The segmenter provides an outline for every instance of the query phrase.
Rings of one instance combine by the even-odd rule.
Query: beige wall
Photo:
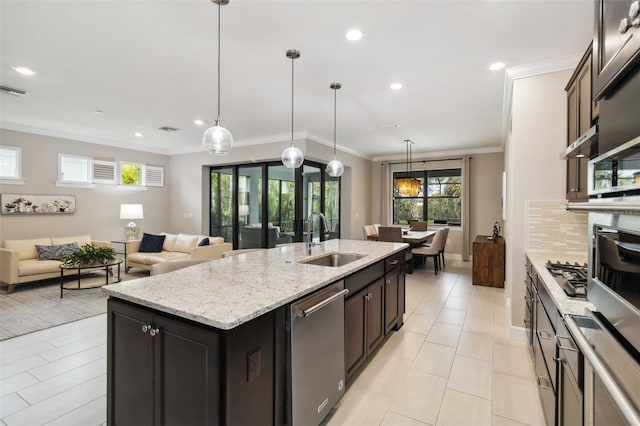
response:
[[[507,171],[507,218],[505,222],[506,252],[506,293],[512,302],[512,325],[522,327],[524,315],[525,248],[526,244],[527,216],[526,206],[528,200],[565,200],[566,162],[559,159],[559,155],[566,145],[566,95],[564,88],[572,72],[568,70],[515,80],[513,85],[511,114],[512,118],[511,134],[507,141],[506,156],[505,160]]]
[[[167,156],[45,136],[7,130],[2,129],[0,133],[0,140],[2,145],[22,147],[22,174],[25,181],[24,185],[0,184],[0,193],[68,195],[76,195],[76,213],[72,215],[58,215],[0,216],[0,240],[31,238],[46,236],[70,236],[89,234],[95,239],[104,240],[118,240],[124,238],[124,228],[126,221],[119,219],[119,207],[121,203],[141,203],[144,207],[144,219],[137,220],[143,231],[152,232],[166,231],[169,223],[169,213],[167,209],[169,202],[169,187],[150,187],[145,191],[135,191],[118,189],[116,185],[102,185],[96,184],[94,188],[80,188],[56,187],[58,160],[58,153],[72,154],[114,161],[126,160],[165,167],[165,183],[171,173],[166,167],[170,161]]]
[[[502,223],[501,217],[502,175],[504,164],[504,153],[493,153],[491,154],[474,154],[470,162],[469,188],[470,192],[470,222],[469,227],[471,242],[477,233],[490,235],[495,221]],[[372,164],[372,186],[373,184],[371,211],[372,223],[381,223],[382,211],[382,196],[383,178],[381,161]],[[446,252],[461,255],[463,246],[463,229],[454,227],[449,234]],[[419,157],[415,160],[430,160],[427,158]]]
[[[170,207],[170,229],[174,232],[208,233],[208,167],[221,165],[269,161],[280,161],[282,151],[287,147],[288,142],[281,142],[249,146],[237,146],[226,156],[212,156],[206,152],[202,152],[171,156],[170,161],[171,176],[169,183],[172,199]],[[341,238],[360,239],[362,226],[370,220],[371,190],[371,161],[338,151],[338,157],[345,165],[345,172],[342,178],[341,211]],[[332,148],[309,140],[295,142],[297,146],[304,151],[306,159],[325,163],[333,158]]]

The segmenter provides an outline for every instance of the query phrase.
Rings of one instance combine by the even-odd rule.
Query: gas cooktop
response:
[[[582,265],[577,263],[571,264],[568,262],[563,263],[558,261],[554,262],[549,260],[545,265],[556,281],[568,296],[571,297],[586,299],[587,297],[587,286],[588,282],[587,275],[587,264]]]

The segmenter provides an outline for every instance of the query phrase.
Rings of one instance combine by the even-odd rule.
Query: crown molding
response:
[[[343,146],[339,144],[336,144],[336,149],[338,150],[364,159],[371,160],[371,157],[365,154],[360,152]],[[327,146],[333,149],[333,145],[334,145],[333,141],[329,141],[313,134],[307,132],[307,139],[316,143],[322,144]]]
[[[418,153],[412,153],[412,162],[419,161],[427,161],[437,159],[467,156],[503,152],[503,146],[491,146],[493,147],[488,147],[464,149],[444,151],[438,151]],[[400,155],[377,156],[372,158],[372,162],[387,161],[397,161],[406,160],[406,154],[398,154]]]
[[[64,131],[43,128],[4,121],[0,121],[0,128],[3,129],[46,136],[83,142],[103,145],[126,149],[165,155],[171,154],[166,150],[155,147],[136,145],[129,142],[123,142],[100,138],[93,137]]]
[[[502,133],[501,147],[504,147],[509,132],[512,96],[514,80],[570,69],[575,69],[584,53],[573,54],[545,60],[519,65],[507,68],[505,72],[504,88],[503,92]]]

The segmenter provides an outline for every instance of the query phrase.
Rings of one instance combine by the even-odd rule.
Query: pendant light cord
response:
[[[337,124],[336,126],[337,114],[337,88],[334,88],[334,153],[334,160],[336,157],[336,143],[337,145],[336,138],[336,130]]]
[[[292,95],[291,102],[292,110],[291,119],[291,146],[293,146],[294,136],[294,64],[295,58],[291,57],[292,63],[292,69],[291,90]]]
[[[218,63],[217,66],[218,76],[217,80],[218,97],[217,108],[218,110],[216,122],[217,123],[219,122],[220,114],[221,95],[220,91],[221,83],[220,84],[221,76],[220,78],[221,70],[220,64],[221,48],[221,28],[220,30],[221,22],[221,5],[222,4],[218,3],[218,46],[217,59]]]

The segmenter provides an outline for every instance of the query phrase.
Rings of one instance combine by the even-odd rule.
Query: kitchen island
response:
[[[380,344],[389,332],[402,326],[404,307],[404,278],[403,259],[407,244],[343,240],[330,240],[312,248],[312,256],[307,256],[305,243],[300,243],[216,260],[165,274],[103,287],[108,296],[108,424],[288,424],[290,415],[289,350],[287,311],[292,302],[344,279],[344,288],[350,292],[345,303],[345,358],[348,378],[358,369]],[[332,267],[302,263],[322,256],[327,253],[356,253],[364,256],[342,266]]]

